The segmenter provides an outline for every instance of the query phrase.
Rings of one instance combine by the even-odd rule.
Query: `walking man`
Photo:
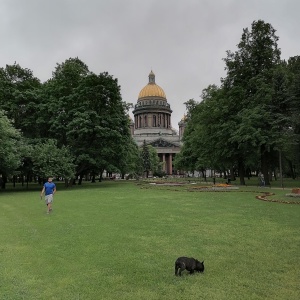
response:
[[[265,182],[263,173],[260,172],[259,174],[260,186],[260,187],[264,187],[265,186]]]
[[[45,194],[45,200],[47,207],[47,214],[49,214],[52,210],[53,197],[56,191],[56,186],[52,181],[53,178],[52,177],[48,177],[48,181],[45,183],[41,192],[41,199],[43,195],[44,192]]]

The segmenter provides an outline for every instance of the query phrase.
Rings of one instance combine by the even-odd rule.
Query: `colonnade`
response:
[[[152,114],[147,113],[143,114],[139,114],[134,116],[134,120],[135,126],[136,129],[140,128],[151,127],[170,128],[171,128],[171,116],[170,114],[162,113]]]
[[[172,160],[173,162],[173,154],[175,157],[175,154],[171,153],[159,153],[159,157],[161,162],[163,162],[163,170],[166,174],[171,175],[172,175],[173,169]]]

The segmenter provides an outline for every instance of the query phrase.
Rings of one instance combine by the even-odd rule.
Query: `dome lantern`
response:
[[[151,72],[149,74],[149,84],[155,84],[155,75],[151,69]]]
[[[164,90],[159,86],[155,83],[155,75],[151,69],[151,71],[148,76],[149,78],[149,82],[140,92],[138,98],[139,99],[147,97],[159,97],[164,99],[165,100],[166,100],[166,96]]]

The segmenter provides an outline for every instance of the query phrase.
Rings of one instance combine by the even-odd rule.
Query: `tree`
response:
[[[291,77],[291,83],[288,90],[289,100],[290,98],[289,107],[289,113],[291,117],[291,127],[295,135],[293,139],[294,143],[289,152],[288,158],[288,162],[290,167],[290,171],[294,179],[296,176],[295,172],[297,167],[299,173],[300,171],[300,56],[290,57],[287,64],[287,68]]]
[[[6,111],[8,118],[14,121],[14,126],[22,131],[23,136],[35,138],[38,130],[36,123],[39,109],[39,97],[38,97],[41,85],[40,81],[35,77],[33,75],[32,71],[26,68],[22,68],[20,65],[15,63],[14,65],[6,65],[6,67],[0,69],[0,108]]]
[[[21,135],[20,131],[14,128],[12,121],[10,121],[4,113],[4,112],[0,110],[0,168],[0,172],[2,179],[2,188],[5,188],[6,179],[8,175],[12,174],[21,164],[21,160],[20,149],[22,144]]]
[[[151,170],[151,166],[150,155],[148,144],[147,146],[145,139],[143,142],[143,145],[141,149],[143,165],[143,170],[146,176],[147,179],[149,175],[149,171]]]
[[[184,143],[182,149],[181,154],[176,160],[177,167],[185,170],[202,172],[204,179],[206,175],[205,172],[206,169],[225,168],[227,161],[229,161],[232,155],[232,147],[228,140],[229,139],[227,126],[231,126],[224,121],[228,118],[228,113],[226,108],[223,90],[212,84],[202,91],[202,101],[199,103],[190,100],[186,103],[188,114],[187,125],[184,133],[183,140]]]
[[[40,119],[39,121],[44,129],[44,135],[57,139],[59,148],[63,145],[69,145],[75,158],[76,170],[76,175],[81,176],[87,172],[100,173],[105,169],[116,169],[121,165],[130,135],[129,128],[129,121],[127,115],[127,106],[122,100],[117,79],[105,72],[98,75],[88,71],[87,66],[77,58],[67,60],[62,64],[57,66],[52,79],[46,83],[44,89],[45,99],[48,99],[44,104],[45,114],[48,110],[48,120]]]
[[[238,46],[238,50],[233,53],[228,51],[227,56],[224,60],[226,64],[227,76],[223,80],[223,86],[229,100],[229,106],[231,113],[230,119],[233,126],[230,131],[231,141],[235,146],[238,155],[237,159],[241,166],[240,170],[244,169],[245,161],[245,156],[240,155],[247,149],[259,148],[261,161],[261,168],[267,184],[269,184],[269,168],[272,152],[282,136],[282,128],[277,127],[273,114],[274,103],[276,96],[276,90],[273,85],[275,68],[280,64],[280,51],[277,45],[278,38],[275,34],[275,30],[269,23],[259,20],[252,23],[251,31],[247,28],[243,30],[242,38]],[[283,115],[279,119],[284,120]]]
[[[135,177],[137,177],[142,174],[143,171],[141,154],[137,145],[130,135],[130,137],[127,142],[124,146],[126,145],[126,150],[124,153],[123,158],[119,164],[119,169],[121,173],[122,177],[123,180],[126,173],[130,174]]]
[[[209,168],[225,170],[231,168],[231,177],[235,176],[233,170],[238,170],[241,184],[245,184],[245,170],[256,167],[259,160],[267,184],[269,184],[269,172],[277,163],[277,151],[284,145],[292,144],[293,136],[291,130],[292,125],[289,110],[290,106],[289,93],[289,76],[280,60],[280,51],[277,45],[278,38],[271,25],[262,21],[257,21],[252,23],[251,31],[247,27],[244,31],[236,52],[227,51],[227,56],[224,60],[226,65],[227,75],[223,80],[220,88],[212,85],[203,90],[201,103],[190,100],[186,103],[188,114],[188,119],[183,139],[184,144],[176,163],[191,170],[199,170]]]
[[[66,126],[72,121],[73,115],[69,112],[75,110],[81,103],[74,102],[74,97],[75,91],[86,77],[90,73],[87,66],[78,58],[68,58],[65,62],[58,64],[52,74],[52,78],[43,84],[40,97],[41,99],[41,109],[38,117],[36,121],[40,129],[40,135],[44,137],[53,138],[57,139],[59,147],[67,144],[67,135]]]
[[[75,166],[73,162],[73,158],[68,147],[63,146],[60,148],[57,147],[57,142],[54,140],[46,140],[48,141],[38,143],[32,147],[32,154],[33,170],[36,175],[43,178],[46,178],[50,176],[62,177],[67,179],[73,177],[75,173]]]
[[[158,155],[156,150],[153,146],[149,145],[148,146],[149,152],[150,166],[152,173],[158,172],[160,168],[161,170],[162,165],[160,163]]]
[[[196,119],[198,115],[196,111],[199,107],[199,103],[193,99],[189,99],[188,101],[184,103],[186,106],[187,113],[186,120],[187,125],[186,126],[183,137],[183,145],[181,149],[180,153],[175,156],[174,164],[177,169],[194,172],[197,168],[196,166],[199,155],[200,157],[199,149],[200,151],[198,142],[201,140],[199,128],[196,128],[199,124]],[[194,133],[198,130],[199,135]]]

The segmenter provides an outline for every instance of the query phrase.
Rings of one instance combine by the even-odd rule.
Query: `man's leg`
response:
[[[47,214],[49,214],[52,209],[52,207],[53,195],[47,195],[46,198],[47,210]]]

